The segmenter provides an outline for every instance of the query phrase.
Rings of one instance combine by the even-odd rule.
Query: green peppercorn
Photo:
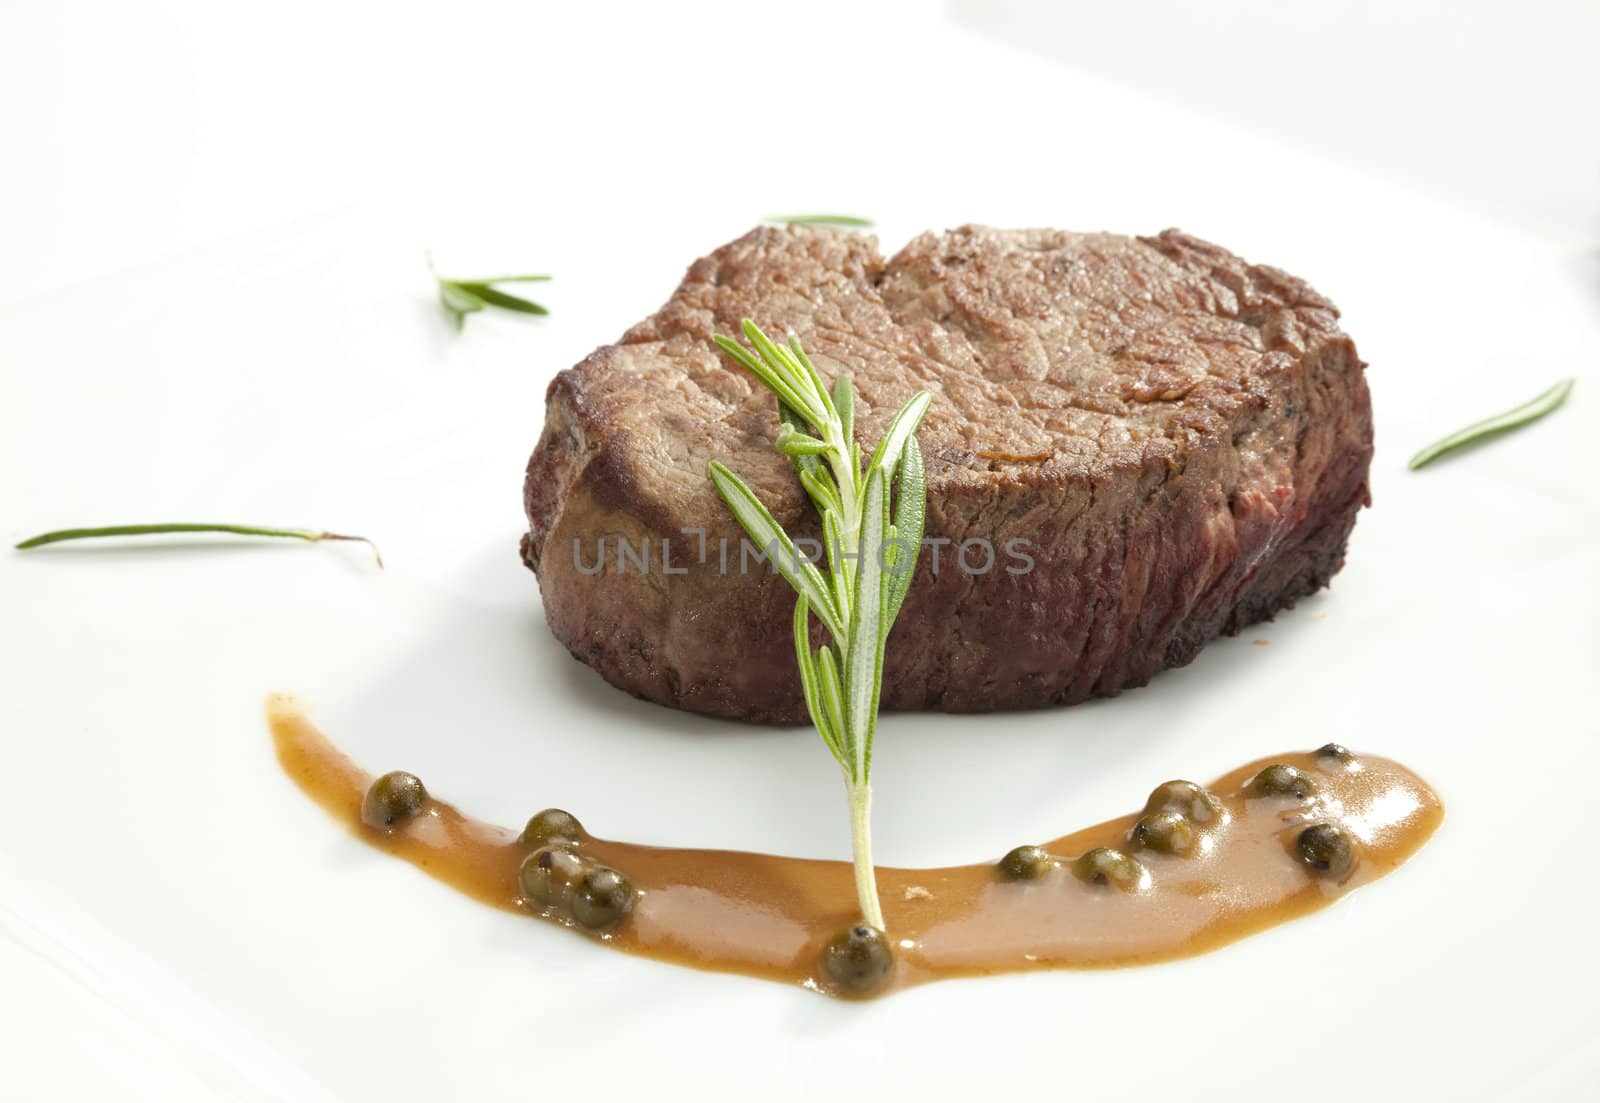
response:
[[[575,844],[582,840],[584,833],[580,822],[569,813],[557,808],[548,808],[535,814],[528,822],[518,840],[519,845],[537,848],[559,842]]]
[[[1143,866],[1122,852],[1112,848],[1101,847],[1090,850],[1075,860],[1072,865],[1074,875],[1087,882],[1099,885],[1111,885],[1124,891],[1132,891],[1138,888],[1143,878]]]
[[[1179,812],[1168,810],[1145,815],[1137,822],[1130,835],[1130,841],[1135,845],[1166,854],[1185,854],[1193,851],[1196,840],[1196,833],[1190,821]]]
[[[419,813],[427,803],[428,795],[420,779],[412,774],[401,771],[394,771],[383,775],[373,782],[364,797],[361,810],[361,818],[368,826],[381,830],[388,830]]]
[[[999,863],[1000,874],[1007,880],[1032,880],[1042,877],[1057,864],[1056,859],[1037,846],[1025,845],[1013,849],[1004,856]]]
[[[526,857],[519,868],[519,884],[525,898],[536,905],[558,908],[564,908],[580,878],[588,871],[590,865],[581,856],[566,846],[558,844],[541,848]]]
[[[601,930],[615,925],[630,911],[634,900],[634,891],[629,880],[616,870],[606,867],[598,867],[587,872],[573,888],[569,902],[570,912],[579,925],[592,930]]]
[[[1248,795],[1260,797],[1279,797],[1290,796],[1303,800],[1316,794],[1317,786],[1311,778],[1293,766],[1279,763],[1264,768],[1245,785]]]
[[[890,941],[883,931],[863,923],[849,928],[833,936],[824,946],[821,961],[824,978],[838,994],[856,997],[870,995],[881,989],[887,982],[893,970],[894,959]]]
[[[1174,779],[1157,787],[1151,794],[1145,807],[1145,812],[1177,811],[1196,824],[1207,824],[1223,816],[1223,807],[1221,801],[1208,791],[1192,782]]]
[[[1305,828],[1295,840],[1294,851],[1297,858],[1313,871],[1334,880],[1342,880],[1353,868],[1356,856],[1354,847],[1346,833],[1334,824],[1320,823]]]

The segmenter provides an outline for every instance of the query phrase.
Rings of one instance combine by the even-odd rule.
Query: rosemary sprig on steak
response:
[[[1512,409],[1475,423],[1445,437],[1417,453],[1410,461],[1410,469],[1416,470],[1444,454],[1507,431],[1526,425],[1547,415],[1563,405],[1576,380],[1569,378],[1559,382],[1535,398]]]
[[[854,392],[848,376],[839,376],[831,392],[795,337],[780,348],[747,318],[742,327],[754,351],[718,334],[716,344],[778,396],[780,425],[774,446],[793,459],[800,480],[822,518],[827,571],[801,557],[791,539],[747,485],[719,462],[710,463],[710,478],[735,517],[798,594],[794,614],[794,641],[808,713],[844,776],[850,807],[856,887],[863,920],[881,931],[885,926],[877,891],[870,841],[871,765],[886,640],[909,587],[921,545],[926,499],[923,458],[914,436],[931,400],[927,392],[917,392],[893,417],[864,471],[853,433]],[[814,614],[832,641],[813,651],[809,634]]]
[[[14,545],[21,550],[74,540],[123,536],[138,536],[172,534],[214,533],[300,540],[308,542],[337,541],[351,541],[365,543],[371,548],[378,566],[383,567],[381,555],[376,545],[367,537],[314,530],[219,523],[171,522],[167,523],[136,524],[56,530],[35,536]]]
[[[441,276],[435,270],[434,275],[438,283],[440,303],[454,320],[458,331],[463,327],[467,315],[479,312],[490,306],[514,312],[535,315],[547,315],[547,309],[539,303],[500,290],[492,285],[506,283],[544,282],[551,279],[550,275],[507,275],[469,279],[454,279]],[[432,271],[431,256],[428,264]]]

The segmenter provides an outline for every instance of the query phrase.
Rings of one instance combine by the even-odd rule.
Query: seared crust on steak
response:
[[[746,316],[774,335],[796,334],[825,378],[848,372],[858,392],[856,437],[874,445],[892,413],[918,388],[934,396],[919,437],[927,460],[927,540],[943,543],[936,575],[929,544],[887,647],[884,706],[964,712],[1070,703],[1144,684],[1159,670],[1188,662],[1207,641],[1268,617],[1323,586],[1341,566],[1356,513],[1367,502],[1373,427],[1363,365],[1332,304],[1300,280],[1174,230],[1150,238],[967,226],[944,235],[923,234],[886,263],[871,236],[794,226],[757,229],[696,262],[664,308],[551,383],[543,434],[526,470],[524,560],[538,575],[549,626],[573,654],[629,693],[678,708],[761,721],[801,721],[805,715],[790,633],[794,594],[781,578],[753,562],[740,574],[739,531],[705,474],[713,458],[739,473],[793,535],[817,536],[818,524],[788,460],[771,448],[778,423],[774,398],[715,349],[713,333],[735,334]]]

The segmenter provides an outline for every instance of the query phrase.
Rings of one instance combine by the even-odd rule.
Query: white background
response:
[[[379,574],[356,548],[223,544],[72,548],[0,558],[0,1098],[387,1098],[430,1091],[472,1100],[581,1093],[942,1095],[966,1089],[1218,1097],[1546,1097],[1584,1093],[1600,1069],[1585,841],[1597,729],[1594,457],[1588,428],[1600,341],[1592,6],[1354,5],[1297,16],[1263,4],[1154,7],[961,2],[953,6],[441,6],[0,5],[0,373],[0,535],[10,541],[58,525],[180,517],[302,524],[371,533],[390,561]],[[567,657],[542,626],[534,583],[516,560],[521,467],[538,434],[547,379],[664,300],[688,261],[774,211],[845,210],[877,217],[884,247],[962,221],[1148,232],[1175,224],[1306,276],[1339,303],[1367,361],[1379,421],[1374,496],[1332,592],[1116,702],[992,719],[889,716],[878,749],[880,860],[897,865],[973,860],[1125,810],[1166,776],[1210,777],[1247,758],[1336,739],[1407,760],[1446,796],[1447,825],[1412,865],[1335,909],[1200,960],[1147,970],[950,982],[863,1007],[622,958],[467,903],[338,834],[274,772],[259,707],[268,691],[293,690],[370,767],[406,766],[470,810],[505,823],[561,802],[603,835],[836,856],[846,848],[842,796],[814,736],[709,723],[624,699]],[[548,268],[550,319],[477,318],[457,337],[430,300],[425,249],[453,271]],[[1532,395],[1562,374],[1580,377],[1569,407],[1537,428],[1413,476],[1403,461],[1432,436]]]

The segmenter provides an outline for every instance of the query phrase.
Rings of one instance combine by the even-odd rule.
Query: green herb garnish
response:
[[[434,270],[430,255],[428,263],[438,283],[441,306],[454,318],[458,331],[463,327],[467,315],[481,311],[490,306],[524,314],[547,315],[547,309],[538,303],[499,290],[491,285],[503,283],[541,282],[551,280],[550,275],[508,275],[471,279],[452,279],[441,276]]]
[[[1502,413],[1470,425],[1445,437],[1417,453],[1410,461],[1409,468],[1416,470],[1447,453],[1488,438],[1533,422],[1549,414],[1563,404],[1576,381],[1569,378],[1559,382],[1532,400]]]
[[[873,220],[857,216],[837,214],[800,214],[802,215],[768,216],[763,220],[770,223],[786,223],[868,228],[875,225]]]
[[[213,523],[172,522],[165,523],[124,525],[56,530],[32,537],[15,545],[17,549],[24,550],[61,542],[94,538],[182,533],[214,533],[294,539],[310,542],[333,541],[349,541],[365,543],[371,548],[378,566],[384,565],[377,545],[365,537],[312,530]]]
[[[830,391],[797,340],[790,336],[787,348],[777,346],[748,318],[742,328],[755,352],[720,334],[714,338],[720,348],[769,388],[778,398],[781,427],[774,446],[793,459],[801,482],[822,517],[827,572],[802,558],[788,535],[745,483],[719,462],[709,464],[710,479],[738,521],[797,592],[793,626],[795,647],[808,713],[843,773],[850,809],[857,894],[864,921],[881,930],[884,922],[876,886],[870,839],[871,766],[886,639],[909,588],[921,545],[926,503],[923,457],[914,436],[931,400],[928,392],[918,392],[896,413],[863,472],[860,446],[853,439],[854,392],[849,377],[841,375]],[[821,622],[833,642],[813,651],[810,645],[810,614]]]

